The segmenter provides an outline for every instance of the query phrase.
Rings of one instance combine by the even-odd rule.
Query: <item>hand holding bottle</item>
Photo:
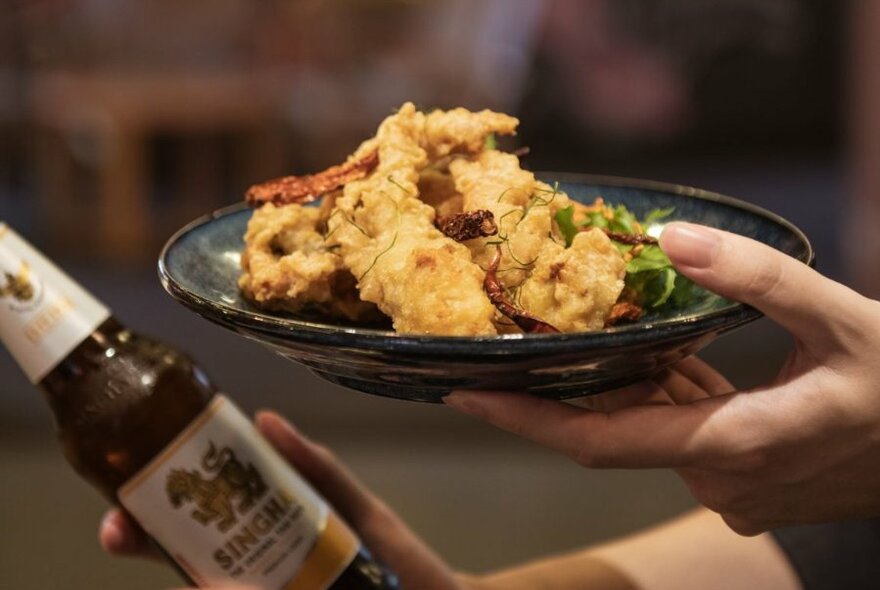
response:
[[[719,519],[704,511],[693,514],[630,536],[626,539],[521,564],[480,575],[466,575],[454,572],[385,505],[361,484],[330,452],[306,439],[276,414],[263,412],[257,416],[257,427],[270,443],[333,504],[380,560],[399,574],[401,588],[406,590],[532,590],[539,588],[558,590],[627,590],[665,588],[696,590],[719,587],[718,580],[724,580],[723,588],[769,588],[787,590],[799,587],[781,553],[769,536],[745,539],[729,531]],[[109,552],[119,555],[152,556],[144,537],[120,511],[110,511],[99,529],[101,542]],[[245,587],[218,588],[212,590],[253,590]]]
[[[113,317],[108,309],[8,227],[0,222],[0,338],[34,384],[42,390],[51,409],[66,457],[78,473],[145,528],[187,580],[202,586],[232,583],[249,584],[262,588],[299,587],[370,590],[396,589],[396,579],[372,560],[368,550],[330,506],[277,454],[228,398],[215,390],[209,379],[188,356],[163,343],[129,330]]]
[[[260,432],[275,448],[304,478],[310,482],[350,525],[379,560],[397,574],[403,589],[416,588],[424,590],[462,590],[468,586],[429,548],[379,499],[373,494],[325,448],[305,438],[280,416],[273,412],[260,412],[255,419]],[[107,551],[114,554],[148,556],[155,555],[144,535],[124,513],[114,509],[107,514],[101,524],[99,532],[100,541]]]

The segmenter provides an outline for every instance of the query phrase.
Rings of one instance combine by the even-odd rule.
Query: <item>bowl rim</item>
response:
[[[478,336],[451,336],[400,334],[390,330],[335,325],[241,309],[206,298],[181,285],[174,277],[167,264],[171,252],[185,235],[217,219],[233,215],[249,208],[245,202],[239,202],[216,210],[201,216],[180,228],[165,243],[159,255],[158,274],[162,286],[171,296],[211,321],[225,325],[246,329],[277,341],[280,335],[292,342],[332,343],[352,347],[366,346],[423,353],[460,353],[462,345],[490,346],[481,353],[504,354],[528,351],[537,352],[543,349],[561,352],[576,349],[612,348],[621,345],[635,345],[655,341],[661,329],[664,339],[709,331],[716,327],[733,328],[760,318],[763,314],[750,306],[734,301],[728,307],[700,314],[646,323],[632,324],[593,331],[552,334],[513,334]],[[783,227],[794,235],[806,248],[806,264],[814,266],[815,253],[811,243],[802,230],[781,216],[761,207],[739,199],[703,189],[668,182],[612,176],[561,172],[536,172],[536,176],[567,182],[651,190],[723,204],[761,216]],[[468,354],[475,352],[468,347]]]

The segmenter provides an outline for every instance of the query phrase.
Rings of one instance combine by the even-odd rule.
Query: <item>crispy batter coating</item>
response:
[[[502,256],[502,252],[499,245],[486,273],[484,281],[484,289],[495,307],[500,312],[526,333],[559,333],[558,329],[523,310],[510,300],[507,291],[498,281],[497,272]]]
[[[423,131],[420,143],[432,162],[453,154],[476,154],[483,150],[487,136],[493,133],[501,135],[513,135],[519,123],[518,119],[508,115],[487,110],[472,112],[461,107],[447,111],[435,110],[425,116]],[[407,103],[401,110],[412,104]]]
[[[456,191],[453,178],[446,170],[431,166],[420,171],[418,184],[419,198],[434,209],[437,217],[454,215],[462,212],[462,195]]]
[[[462,109],[421,113],[409,102],[381,123],[376,136],[362,143],[346,163],[316,175],[284,178],[252,188],[247,199],[267,203],[255,212],[247,230],[240,285],[246,297],[263,308],[291,311],[317,306],[325,312],[359,321],[381,312],[390,317],[397,332],[414,334],[483,335],[515,331],[583,331],[603,328],[613,309],[620,318],[634,312],[615,305],[623,288],[626,262],[607,235],[597,229],[579,233],[568,249],[553,218],[558,211],[576,203],[521,168],[517,156],[484,147],[488,133],[513,134],[518,120],[492,111],[472,112]],[[323,194],[321,207],[276,206],[271,202],[279,199],[312,200]],[[489,235],[493,221],[497,234]]]
[[[333,166],[319,173],[301,176],[286,176],[252,186],[246,191],[246,202],[252,206],[258,206],[264,203],[272,203],[278,205],[296,203],[305,204],[316,200],[325,194],[341,187],[347,183],[364,177],[378,165],[378,151],[375,150],[357,158],[352,157],[344,164]]]
[[[463,211],[487,210],[492,212],[498,229],[498,239],[503,242],[499,279],[506,288],[514,288],[525,279],[533,261],[548,248],[559,245],[560,236],[553,236],[554,228],[552,221],[556,211],[569,205],[570,201],[567,196],[536,180],[531,172],[521,169],[518,158],[512,154],[491,150],[480,153],[474,160],[457,159],[449,164],[458,191],[463,195]],[[495,253],[494,240],[479,240],[467,241],[475,261],[487,269]]]
[[[392,319],[395,328],[398,332],[457,335],[494,334],[493,308],[482,288],[483,272],[472,260],[468,248],[441,234],[433,225],[435,211],[418,197],[419,172],[429,164],[427,145],[438,158],[452,153],[482,148],[487,134],[515,128],[516,119],[489,112],[473,113],[460,109],[446,113],[422,114],[408,103],[381,124],[375,140],[379,150],[379,166],[369,177],[346,185],[328,222],[328,228],[345,264],[357,278],[361,298],[373,302]]]
[[[515,297],[516,302],[524,311],[564,332],[599,329],[622,290],[625,271],[625,262],[619,252],[602,232],[587,232],[588,237],[578,236],[570,248],[566,248],[553,220],[558,211],[573,204],[568,196],[537,180],[532,173],[522,170],[515,155],[494,151],[485,151],[472,161],[458,160],[451,163],[450,168],[458,190],[462,193],[464,210],[487,209],[492,211],[499,227],[498,237],[501,241],[502,257],[498,274],[499,280]],[[486,268],[491,262],[498,240],[477,239],[467,242],[476,260]]]
[[[305,207],[295,204],[277,207],[269,203],[253,212],[245,237],[246,245],[241,257],[243,273],[238,283],[246,297],[261,307],[272,310],[298,312],[310,304],[325,313],[358,321],[375,319],[377,312],[373,305],[359,299],[353,279],[338,254],[327,248],[324,237],[317,229],[320,222],[321,210],[315,207]]]
[[[618,250],[601,230],[593,229],[576,235],[570,247],[549,249],[538,258],[530,276],[521,287],[521,304],[525,309],[564,332],[597,330],[604,327],[606,319],[623,289],[626,265]]]

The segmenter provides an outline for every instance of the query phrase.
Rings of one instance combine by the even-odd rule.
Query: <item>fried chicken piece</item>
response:
[[[476,263],[487,269],[495,253],[494,241],[502,240],[502,258],[499,270],[499,281],[508,289],[514,288],[525,279],[534,261],[547,249],[559,249],[563,240],[554,231],[553,217],[558,210],[569,206],[570,200],[566,195],[537,180],[531,172],[522,169],[515,155],[494,150],[488,150],[479,154],[473,161],[462,159],[451,161],[450,168],[457,189],[463,196],[463,211],[491,210],[498,229],[497,239],[477,239],[466,242]]]
[[[432,162],[453,154],[476,154],[484,149],[486,137],[493,133],[501,135],[514,135],[519,122],[515,117],[487,110],[472,112],[461,107],[447,111],[436,110],[426,115],[420,144],[427,152],[428,157]]]
[[[516,155],[488,149],[472,160],[457,159],[450,163],[450,170],[458,191],[463,194],[463,211],[491,210],[498,229],[497,235],[489,239],[476,239],[465,242],[471,251],[474,259],[482,268],[490,268],[496,251],[497,242],[501,242],[502,255],[497,273],[498,283],[510,293],[516,293],[531,271],[536,260],[550,250],[556,252],[562,249],[563,239],[557,234],[552,219],[558,209],[568,206],[569,200],[567,196],[536,180],[533,174],[522,169]],[[496,326],[500,332],[517,332],[517,328],[499,314],[496,317]]]
[[[494,302],[509,305],[515,318],[567,332],[602,328],[623,286],[625,262],[607,236],[597,229],[579,234],[568,249],[553,220],[557,212],[573,203],[567,197],[520,168],[517,156],[483,148],[488,133],[514,133],[517,119],[488,111],[474,113],[461,109],[420,113],[409,102],[382,123],[375,138],[363,142],[345,164],[309,177],[281,179],[255,190],[250,198],[270,202],[255,212],[247,230],[241,287],[247,297],[264,308],[294,311],[313,304],[330,313],[357,320],[368,317],[378,309],[390,317],[397,332],[421,334],[478,335],[510,330],[511,321],[497,313],[485,289],[486,269],[491,269]],[[438,213],[455,222],[467,218],[493,220],[499,232],[491,238],[474,238],[458,244],[433,226]],[[321,207],[273,206],[274,199],[314,200],[318,193],[325,195]],[[458,231],[458,236],[479,234]]]
[[[346,184],[327,225],[344,263],[357,279],[361,298],[373,302],[392,319],[395,329],[402,333],[458,335],[494,334],[494,309],[483,290],[483,270],[472,262],[468,248],[443,235],[433,224],[435,210],[420,199],[418,190],[419,172],[429,164],[429,150],[433,157],[482,149],[487,133],[513,131],[516,119],[487,111],[473,113],[460,109],[446,113],[436,112],[428,115],[418,112],[410,102],[380,125],[375,141],[379,151],[379,165],[367,178]]]
[[[239,285],[245,296],[263,309],[297,312],[310,305],[329,315],[342,317],[355,321],[373,320],[379,315],[374,305],[360,300],[351,273],[345,268],[339,255],[328,248],[323,235],[318,231],[322,213],[318,207],[305,207],[295,204],[277,207],[269,202],[253,212],[245,237],[245,248],[241,257],[242,275],[239,280]]]
[[[531,275],[522,285],[520,292],[520,301],[523,308],[562,331],[567,332],[596,330],[604,327],[606,319],[623,289],[626,263],[609,238],[600,229],[594,229],[577,234],[569,248],[552,248],[542,254],[535,263]]]
[[[484,288],[490,300],[496,308],[500,312],[526,333],[559,333],[558,329],[551,325],[521,309],[510,299],[506,289],[498,282],[497,271],[502,255],[501,248],[497,247],[496,252],[484,279]]]
[[[462,212],[462,195],[456,191],[453,178],[447,171],[430,166],[420,171],[418,186],[419,198],[434,209],[437,217],[444,217],[458,214]]]
[[[485,268],[489,268],[500,238],[503,253],[497,278],[508,291],[517,295],[516,300],[525,312],[564,332],[602,328],[606,317],[622,290],[625,271],[625,262],[619,252],[601,231],[592,231],[577,235],[571,247],[566,248],[554,220],[556,213],[574,203],[564,193],[536,180],[532,173],[521,170],[517,156],[496,151],[485,151],[472,161],[458,160],[451,162],[450,169],[458,190],[462,193],[464,210],[485,209],[492,211],[499,229],[497,239],[477,239],[467,242],[477,262]]]

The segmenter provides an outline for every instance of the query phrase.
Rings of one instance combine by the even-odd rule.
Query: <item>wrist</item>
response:
[[[484,581],[482,577],[467,573],[457,572],[455,574],[455,578],[459,583],[461,590],[492,590],[492,585],[488,582]]]

